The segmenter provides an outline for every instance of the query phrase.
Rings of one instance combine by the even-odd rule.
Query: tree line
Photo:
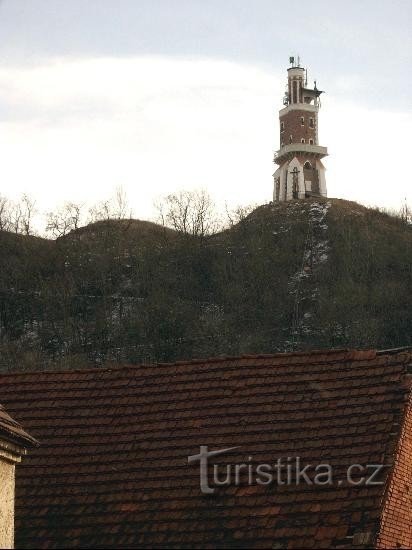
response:
[[[45,214],[46,222],[43,230],[39,231],[36,225],[35,220],[39,213],[35,200],[29,194],[23,194],[20,200],[14,201],[0,194],[0,230],[28,236],[38,235],[56,238],[62,237],[87,225],[101,221],[133,219],[133,212],[124,189],[118,186],[111,198],[99,202],[89,207],[83,203],[66,201],[56,209]],[[230,208],[225,204],[224,216],[218,212],[216,205],[210,194],[204,189],[197,190],[183,190],[160,197],[154,201],[155,221],[182,234],[203,237],[216,233],[241,221],[257,206],[256,204],[240,205]]]

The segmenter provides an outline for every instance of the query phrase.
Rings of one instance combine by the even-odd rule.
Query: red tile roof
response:
[[[395,459],[395,464],[392,470],[386,492],[386,496],[382,516],[380,530],[377,543],[377,548],[412,548],[412,402],[403,423],[403,426]]]
[[[9,412],[42,443],[40,447],[32,451],[17,471],[16,539],[17,547],[202,547],[311,548],[350,547],[354,541],[373,541],[379,529],[385,485],[351,486],[345,482],[331,486],[261,485],[220,486],[213,495],[202,495],[199,486],[199,465],[188,463],[187,456],[199,453],[200,444],[212,450],[240,447],[215,461],[223,463],[274,463],[278,458],[299,457],[306,464],[330,463],[338,479],[351,464],[390,464],[394,457],[410,391],[405,384],[407,363],[411,361],[411,353],[382,354],[341,350],[336,351],[225,358],[169,364],[75,371],[1,374],[2,400]]]

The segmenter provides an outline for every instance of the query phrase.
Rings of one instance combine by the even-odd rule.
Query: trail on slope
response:
[[[311,202],[308,209],[308,216],[307,229],[301,264],[299,268],[291,277],[288,284],[288,293],[294,297],[294,309],[292,327],[292,345],[297,343],[298,337],[307,336],[316,332],[315,323],[313,318],[314,308],[319,296],[319,289],[316,283],[316,274],[328,260],[330,248],[327,236],[327,214],[332,202]]]

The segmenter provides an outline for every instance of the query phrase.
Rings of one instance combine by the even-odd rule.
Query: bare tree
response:
[[[35,206],[35,202],[28,194],[23,194],[20,201],[16,203],[3,196],[0,196],[0,230],[29,235],[34,234],[33,219],[37,211]]]
[[[230,209],[226,203],[225,205],[226,215],[230,228],[244,220],[257,206],[256,204],[243,205],[239,205],[232,209]]]
[[[17,234],[17,233],[21,233],[22,223],[22,217],[23,215],[21,205],[20,203],[15,204],[13,203],[11,204],[10,215],[10,231],[12,231]]]
[[[192,216],[192,233],[203,236],[215,233],[219,227],[219,223],[218,221],[214,203],[209,194],[205,190],[201,190],[194,193],[194,210]]]
[[[37,211],[35,205],[35,201],[31,197],[24,193],[18,206],[20,210],[20,232],[26,235],[30,235],[34,234],[33,223],[33,218]]]
[[[171,227],[177,231],[183,234],[203,237],[215,233],[218,229],[219,225],[213,201],[208,193],[204,190],[199,190],[195,191],[182,191],[168,195],[156,203],[155,207],[158,212],[158,220],[165,226]]]
[[[35,201],[26,194],[23,194],[21,199],[19,202],[15,203],[4,198],[0,199],[0,217],[2,220],[0,223],[0,228],[2,227],[17,234],[32,235],[34,234],[33,219],[37,211],[35,205]]]
[[[89,211],[90,215],[90,221],[93,222],[115,219],[121,220],[122,219],[131,219],[133,210],[129,209],[127,196],[123,187],[119,186],[115,191],[114,195],[112,198],[102,201],[91,207]]]
[[[113,217],[111,205],[109,200],[104,200],[106,201],[101,201],[93,206],[89,209],[90,219],[91,223],[99,221],[108,220],[112,219]]]
[[[83,205],[71,202],[66,202],[60,209],[54,212],[49,212],[47,215],[47,220],[46,231],[52,234],[52,236],[56,238],[64,236],[70,232],[78,229],[83,224]]]
[[[412,210],[409,206],[406,198],[405,198],[400,211],[400,216],[402,221],[406,224],[411,224],[412,222]]]
[[[122,186],[116,187],[114,202],[114,216],[118,219],[123,219],[132,218],[132,210],[129,206],[127,195],[125,190]]]
[[[11,228],[11,208],[12,206],[9,200],[5,196],[0,196],[0,231],[9,231]]]

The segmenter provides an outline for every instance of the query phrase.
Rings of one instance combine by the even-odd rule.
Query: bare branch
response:
[[[9,200],[5,196],[0,196],[0,231],[11,231],[11,214],[12,206]]]
[[[167,196],[163,199],[155,203],[155,207],[158,212],[158,216],[161,223],[165,226],[171,227],[182,234],[203,237],[214,233],[218,228],[217,218],[214,204],[208,193],[203,189],[198,191],[181,191]]]
[[[46,231],[52,234],[56,238],[64,236],[70,232],[78,229],[83,224],[83,205],[71,202],[67,202],[58,210],[54,212],[48,212],[47,219]]]

